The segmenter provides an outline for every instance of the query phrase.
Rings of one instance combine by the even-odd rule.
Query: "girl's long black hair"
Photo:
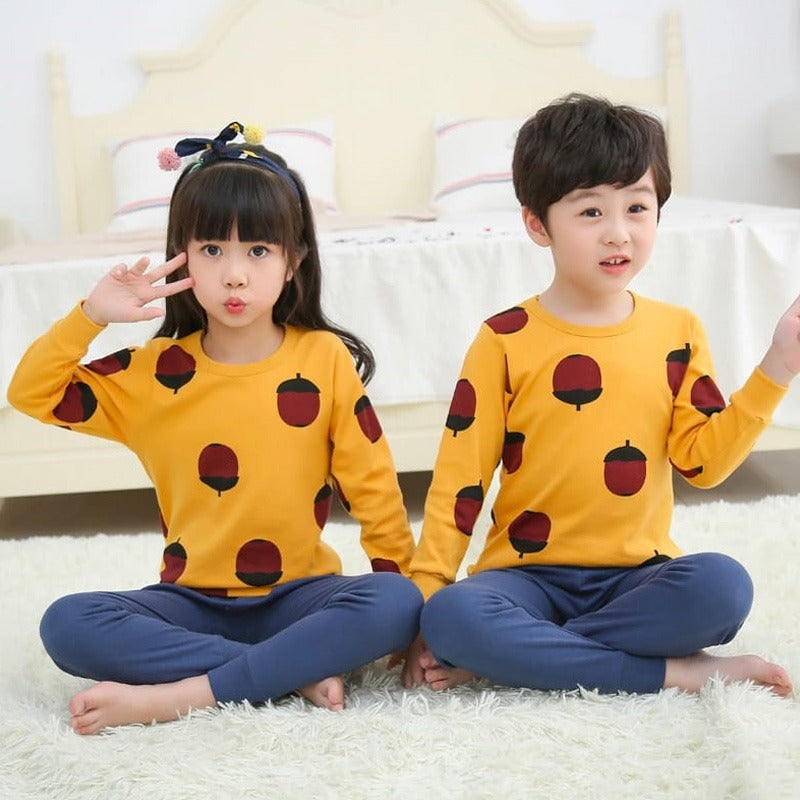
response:
[[[171,200],[167,233],[166,259],[186,250],[189,240],[227,240],[235,229],[241,241],[262,241],[283,246],[289,264],[298,264],[273,308],[273,321],[278,325],[287,324],[309,330],[324,330],[338,335],[352,355],[364,385],[374,376],[375,362],[371,349],[358,337],[328,320],[321,307],[321,268],[312,210],[302,179],[296,172],[285,167],[295,186],[285,177],[247,160],[224,158],[208,164],[187,166],[177,181]],[[186,291],[166,298],[166,312],[160,327],[154,336],[179,338],[200,330],[207,331],[207,317],[192,291]],[[262,154],[284,168],[285,160],[262,146],[230,144],[226,147],[231,151],[238,147]],[[170,282],[188,276],[188,268],[184,265],[166,278]]]

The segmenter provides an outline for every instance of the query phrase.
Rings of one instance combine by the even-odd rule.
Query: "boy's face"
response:
[[[549,207],[545,227],[542,221],[523,207],[523,217],[529,234],[536,243],[551,248],[555,265],[555,276],[552,286],[564,299],[582,303],[606,299],[611,295],[622,292],[649,259],[655,241],[658,219],[658,205],[652,173],[649,169],[636,183],[622,187],[604,185],[574,190]]]

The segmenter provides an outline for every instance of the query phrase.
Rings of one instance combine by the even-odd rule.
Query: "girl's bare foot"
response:
[[[344,709],[345,697],[344,682],[342,676],[333,676],[299,689],[298,692],[316,706],[334,711],[340,711]]]
[[[147,724],[178,719],[194,708],[201,708],[216,705],[207,676],[196,676],[172,683],[149,685],[133,685],[111,682],[102,682],[74,695],[69,704],[70,724],[75,732],[83,735],[96,733],[105,728],[135,723]]]
[[[765,686],[780,696],[788,696],[792,691],[791,680],[784,668],[755,655],[744,655],[724,657],[701,652],[688,657],[667,659],[664,688],[676,687],[690,691],[699,691],[708,679],[717,675],[726,682],[745,681],[749,680],[759,685]]]
[[[419,663],[423,670],[425,681],[429,687],[437,691],[451,688],[477,679],[476,675],[464,669],[443,667],[438,663],[430,650],[426,650],[419,658]]]

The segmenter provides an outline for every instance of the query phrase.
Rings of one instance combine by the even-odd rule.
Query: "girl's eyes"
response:
[[[222,254],[222,248],[216,244],[209,243],[202,246],[201,251],[209,257],[215,257]],[[249,252],[249,255],[258,258],[262,258],[268,255],[270,251],[268,246],[259,244],[252,247]]]

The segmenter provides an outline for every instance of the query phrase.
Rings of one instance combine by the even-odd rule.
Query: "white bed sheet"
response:
[[[528,240],[517,213],[496,213],[319,234],[324,276],[324,307],[331,318],[365,338],[375,351],[378,369],[368,392],[376,405],[448,401],[464,354],[483,319],[545,288],[552,272],[550,254]],[[745,380],[767,347],[777,318],[800,291],[800,210],[675,197],[665,207],[652,261],[630,286],[637,292],[694,309],[705,323],[715,359],[718,382],[727,395]],[[7,405],[6,390],[17,361],[27,345],[73,305],[117,259],[103,258],[0,266],[0,405]],[[90,358],[148,339],[157,323],[111,326],[92,344]],[[793,388],[775,415],[774,423],[800,429],[800,390]]]

